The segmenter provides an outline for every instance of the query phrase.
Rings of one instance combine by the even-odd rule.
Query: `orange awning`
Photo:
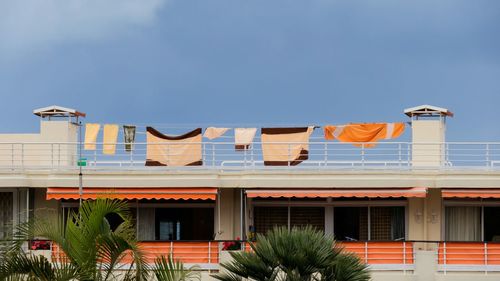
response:
[[[331,197],[335,198],[342,197],[358,197],[379,198],[402,197],[413,197],[426,198],[427,188],[416,187],[414,188],[359,188],[343,189],[339,188],[333,189],[262,189],[248,190],[246,191],[247,197],[252,198],[260,197],[265,198],[293,198],[291,197],[300,198],[326,198]]]
[[[83,188],[83,194],[82,199],[110,198],[117,199],[162,199],[185,200],[193,199],[194,200],[216,200],[217,188]],[[79,199],[79,189],[72,187],[51,187],[47,189],[47,199]]]
[[[500,198],[500,189],[498,188],[490,188],[492,189],[480,188],[460,189],[456,188],[458,189],[442,189],[442,197],[445,198]]]

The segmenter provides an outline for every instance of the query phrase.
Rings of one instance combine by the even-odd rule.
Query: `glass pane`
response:
[[[291,207],[291,227],[297,226],[297,227],[310,225],[316,228],[316,229],[324,231],[325,217],[325,211],[324,207]]]
[[[405,222],[404,207],[371,207],[370,212],[370,221],[371,227],[370,231],[371,236],[371,240],[403,240],[405,237]]]
[[[0,192],[0,239],[7,237],[12,228],[13,214],[13,193],[11,192]]]
[[[288,207],[254,207],[254,224],[256,232],[264,234],[271,229],[276,226],[288,226]]]
[[[210,240],[214,238],[214,212],[213,208],[157,208],[155,211],[155,236],[156,240]],[[141,223],[140,218],[138,223]]]
[[[445,207],[445,240],[450,241],[481,241],[481,207],[470,207],[454,206],[452,207]]]
[[[500,241],[500,207],[484,207],[484,237],[485,241],[492,241],[496,242]]]
[[[368,207],[334,207],[334,230],[335,238],[339,240],[368,240]]]

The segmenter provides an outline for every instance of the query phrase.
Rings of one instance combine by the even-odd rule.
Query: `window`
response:
[[[320,230],[324,231],[325,212],[323,207],[262,207],[254,207],[254,225],[257,233],[265,233],[276,226],[284,226],[288,227],[289,223],[288,220],[290,216],[290,227],[312,226]]]
[[[334,207],[334,232],[336,239],[341,240],[401,240],[405,240],[405,208],[401,206],[389,207]]]
[[[341,240],[368,240],[368,207],[335,207],[334,210],[334,234],[336,239]]]
[[[500,207],[480,206],[445,206],[445,240],[450,241],[500,241]]]
[[[213,208],[155,208],[155,240],[210,240],[214,238],[214,213]]]
[[[14,219],[13,214],[13,192],[0,192],[0,239],[6,238],[9,234],[11,230],[13,219]]]
[[[496,242],[500,241],[500,207],[484,207],[484,240],[487,241],[492,241]]]
[[[257,233],[262,233],[264,234],[276,226],[288,226],[288,207],[254,207],[254,223],[255,229]]]

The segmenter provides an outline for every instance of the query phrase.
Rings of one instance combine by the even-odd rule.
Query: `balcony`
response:
[[[400,170],[423,169],[430,167],[451,170],[463,169],[496,170],[500,169],[500,142],[479,143],[469,142],[423,143],[416,144],[409,142],[385,142],[377,143],[375,147],[368,148],[368,143],[357,146],[348,143],[328,142],[318,138],[308,143],[309,147],[308,159],[295,166],[290,165],[280,166],[265,166],[260,142],[254,142],[250,149],[242,151],[235,151],[234,142],[213,142],[193,143],[202,146],[202,166],[154,166],[145,166],[147,143],[134,143],[134,150],[127,153],[124,148],[124,143],[117,143],[116,154],[112,155],[103,155],[102,150],[102,143],[97,143],[97,149],[92,151],[82,150],[80,155],[79,143],[62,143],[58,142],[48,143],[27,142],[21,143],[0,143],[0,169],[6,171],[29,169],[66,170],[76,169],[80,158],[84,169],[91,170],[269,170],[291,169],[314,170]],[[291,147],[299,143],[280,143]]]

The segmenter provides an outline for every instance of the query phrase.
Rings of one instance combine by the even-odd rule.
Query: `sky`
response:
[[[500,0],[421,0],[417,1],[381,0],[145,0],[2,0],[0,7],[0,133],[36,132],[39,126],[37,117],[32,114],[33,109],[55,104],[76,109],[87,113],[86,121],[103,123],[176,124],[189,126],[232,125],[278,126],[341,124],[352,122],[384,122],[409,121],[402,113],[405,108],[423,104],[430,104],[447,108],[455,113],[455,117],[448,120],[447,140],[452,141],[500,141],[500,30]]]

